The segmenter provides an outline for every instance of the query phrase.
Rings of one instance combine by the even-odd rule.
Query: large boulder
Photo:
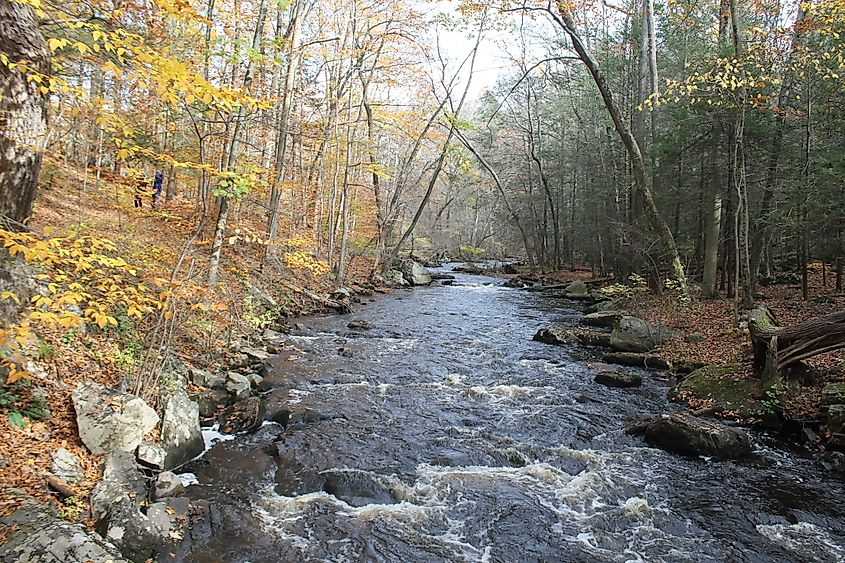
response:
[[[229,371],[227,377],[226,390],[237,400],[241,400],[246,398],[250,395],[251,389],[251,381],[245,376],[237,372],[233,372]]]
[[[8,517],[0,520],[0,527],[11,531],[10,535],[0,545],[0,561],[17,561],[33,563],[79,563],[98,562],[127,563],[117,548],[97,534],[90,531],[83,525],[70,522],[60,517],[48,506],[29,502]]]
[[[191,380],[196,386],[217,389],[222,389],[225,387],[227,376],[225,372],[211,372],[196,368],[190,369]]]
[[[726,459],[736,459],[749,455],[752,450],[751,442],[747,434],[742,430],[695,417],[688,414],[675,413],[659,416],[639,422],[626,429],[627,434],[642,435],[645,441],[651,445],[678,454],[694,456],[705,456]]]
[[[468,262],[461,265],[453,267],[453,271],[463,273],[474,275],[480,275],[484,273],[484,269],[478,264],[470,262]]]
[[[587,329],[567,327],[550,327],[541,329],[534,335],[533,340],[548,344],[559,345],[579,345],[605,347],[610,345],[610,334]]]
[[[158,414],[139,397],[110,388],[98,383],[89,381],[78,386],[72,393],[72,401],[75,409],[80,438],[91,453],[99,455],[117,452],[133,452],[140,444],[144,436],[154,428],[159,421]]]
[[[164,464],[164,469],[171,469],[179,466],[189,461],[204,451],[204,442],[200,427],[199,408],[196,402],[191,401],[184,389],[179,388],[165,400],[162,421],[160,445],[166,452],[166,458]]]
[[[705,366],[693,372],[672,388],[668,395],[670,400],[684,402],[694,409],[705,408],[714,415],[769,427],[778,425],[778,418],[770,403],[766,401],[758,379],[736,376],[741,370],[740,366],[733,364]]]
[[[628,316],[622,316],[615,325],[610,337],[610,346],[616,351],[641,352],[646,352],[678,334],[666,328],[658,325],[654,325],[640,318]]]
[[[432,277],[429,271],[416,261],[412,260],[403,260],[400,265],[400,269],[406,281],[410,284],[415,286],[428,285],[432,283]]]

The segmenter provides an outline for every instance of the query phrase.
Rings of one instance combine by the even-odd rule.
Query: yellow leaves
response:
[[[48,46],[51,52],[54,52],[66,46],[69,42],[67,39],[51,38],[48,41]]]
[[[291,269],[308,271],[317,276],[324,275],[330,271],[329,267],[326,263],[313,258],[301,251],[283,253],[285,262]]]
[[[9,299],[13,300],[20,305],[20,300],[16,293],[9,291],[2,291],[0,294],[0,300],[4,301]]]

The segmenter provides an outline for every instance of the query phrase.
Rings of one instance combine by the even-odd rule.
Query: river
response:
[[[682,457],[651,448],[620,430],[635,418],[680,408],[666,401],[667,382],[659,372],[645,372],[642,388],[614,389],[595,384],[585,364],[593,357],[585,348],[550,346],[530,340],[538,328],[555,324],[574,325],[581,314],[575,303],[499,286],[500,280],[459,274],[455,285],[418,288],[368,300],[351,315],[317,317],[303,321],[306,335],[292,337],[274,361],[269,406],[291,411],[286,427],[269,422],[256,432],[220,442],[186,469],[198,479],[187,495],[212,502],[211,535],[195,542],[190,561],[381,561],[394,562],[461,561],[765,562],[845,560],[845,483],[829,475],[810,458],[765,435],[754,434],[755,455],[741,463]],[[351,320],[366,320],[374,326],[368,330],[349,330]]]

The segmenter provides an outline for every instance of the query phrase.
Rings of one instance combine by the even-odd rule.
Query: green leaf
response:
[[[11,411],[7,414],[9,422],[15,426],[22,428],[26,426],[26,420],[19,411]]]

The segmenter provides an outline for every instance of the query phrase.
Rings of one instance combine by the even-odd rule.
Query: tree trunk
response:
[[[688,305],[690,300],[684,268],[673,236],[668,226],[660,214],[647,181],[643,157],[639,146],[630,131],[615,101],[606,78],[598,63],[589,50],[578,33],[571,13],[559,1],[558,10],[560,18],[556,18],[559,24],[569,36],[575,50],[590,72],[600,92],[605,106],[613,121],[615,128],[625,147],[631,160],[632,170],[637,191],[642,195],[646,215],[654,232],[663,243],[670,258],[672,274],[678,287],[682,307]]]
[[[714,119],[714,127],[709,160],[709,176],[708,189],[705,212],[705,238],[703,284],[703,292],[706,297],[714,297],[718,296],[717,277],[718,254],[721,220],[722,203],[721,196],[722,189],[721,182],[721,172],[718,165],[719,131],[719,123]]]
[[[12,70],[5,64],[0,63],[0,169],[0,220],[10,219],[13,223],[0,226],[7,228],[20,228],[31,213],[42,160],[41,152],[47,129],[47,119],[46,96],[38,90],[42,84],[27,80],[27,75],[44,76],[49,70],[49,52],[38,27],[37,21],[29,7],[13,0],[0,0],[0,51],[8,60],[21,66]]]

